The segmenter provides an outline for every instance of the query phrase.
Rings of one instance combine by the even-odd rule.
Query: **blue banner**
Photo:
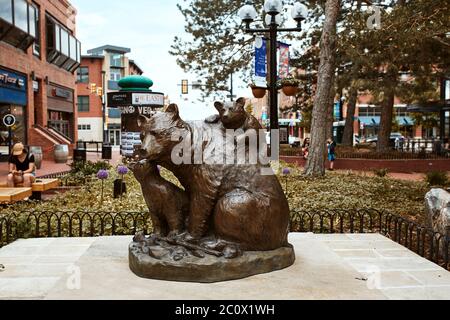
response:
[[[254,71],[255,81],[256,83],[261,82],[259,83],[263,82],[266,83],[267,73],[267,45],[266,40],[260,37],[257,37],[255,41],[255,67]]]
[[[334,106],[334,116],[335,120],[339,121],[341,118],[341,107],[340,109],[341,104],[340,102],[336,102]]]

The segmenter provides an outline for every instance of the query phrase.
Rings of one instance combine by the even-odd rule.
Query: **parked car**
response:
[[[405,137],[400,133],[392,133],[390,137],[390,140],[391,144],[395,146],[397,142],[398,143],[401,143],[405,141]],[[378,136],[373,136],[368,138],[363,142],[372,144],[376,146],[378,142]]]
[[[294,148],[299,148],[301,146],[301,142],[300,138],[296,137],[291,137],[290,135],[289,140],[289,145]]]

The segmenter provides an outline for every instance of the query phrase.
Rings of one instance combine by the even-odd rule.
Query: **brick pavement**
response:
[[[44,159],[41,170],[37,170],[37,176],[42,176],[54,173],[62,172],[70,170],[70,166],[66,164],[58,164],[52,161],[45,161]],[[389,177],[400,180],[415,181],[423,181],[424,175],[423,173],[408,173],[390,172]],[[6,181],[7,171],[8,173],[7,163],[0,163],[0,182]],[[118,151],[113,151],[113,158],[110,162],[114,165],[117,165],[120,161],[121,157]],[[88,153],[88,160],[94,161],[101,160],[101,154]],[[355,174],[359,174],[362,176],[374,176],[373,172],[369,171],[354,171]],[[349,170],[338,170],[339,171],[346,172]]]

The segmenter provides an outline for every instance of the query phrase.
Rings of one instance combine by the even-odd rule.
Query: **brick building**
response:
[[[106,141],[110,143],[114,146],[120,146],[121,140],[121,115],[119,110],[115,108],[108,108],[106,96],[108,92],[119,90],[118,81],[124,77],[131,75],[142,75],[143,71],[134,61],[129,59],[126,54],[131,52],[130,48],[126,48],[110,45],[106,45],[94,49],[88,50],[88,55],[83,55],[81,59],[81,64],[77,74],[78,100],[78,134],[79,140],[90,142],[91,141],[101,142]],[[103,115],[103,104],[105,104],[106,111]],[[92,88],[103,88],[96,92]],[[106,130],[106,139],[104,139],[104,130]]]
[[[13,114],[17,119],[16,125],[12,127],[12,143],[19,142],[32,146],[42,146],[45,159],[52,159],[54,146],[60,144],[65,144],[73,148],[74,143],[77,139],[77,121],[75,71],[78,67],[81,59],[81,44],[76,38],[76,9],[66,0],[0,0],[0,119],[7,114]],[[0,127],[0,152],[5,160],[8,155],[10,141],[7,128],[1,120]]]

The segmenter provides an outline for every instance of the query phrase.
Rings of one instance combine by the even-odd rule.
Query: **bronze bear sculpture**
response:
[[[246,131],[250,129],[258,130],[262,129],[262,127],[258,120],[253,116],[245,111],[246,98],[239,98],[236,103],[228,102],[229,103],[216,102],[214,105],[220,115],[215,115],[208,118],[204,121],[207,123],[213,124],[221,122],[226,129],[242,129]]]
[[[209,159],[208,151],[212,150],[221,157],[226,155],[223,147],[224,127],[222,123],[186,122],[181,119],[177,105],[171,104],[165,112],[153,112],[150,117],[140,116],[139,125],[142,131],[142,143],[141,158],[158,164],[173,172],[185,189],[189,202],[187,231],[183,236],[183,240],[200,243],[202,239],[213,236],[219,241],[236,244],[244,251],[268,251],[288,246],[288,237],[290,213],[288,202],[276,175],[261,175],[262,164],[240,164],[210,163],[206,161],[198,161],[198,151],[203,155],[202,160]],[[188,160],[181,163],[174,163],[174,154]],[[179,148],[186,141],[192,145],[190,149]]]

